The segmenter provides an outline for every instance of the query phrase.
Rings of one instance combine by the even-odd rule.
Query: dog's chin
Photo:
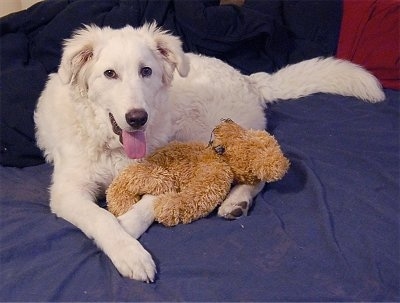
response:
[[[138,130],[124,130],[119,126],[114,117],[112,113],[109,113],[110,122],[113,130],[114,134],[117,135],[127,157],[131,159],[141,159],[145,157],[147,152],[147,145],[146,140],[145,127]]]

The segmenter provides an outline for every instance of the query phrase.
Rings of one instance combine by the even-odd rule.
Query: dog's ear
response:
[[[96,26],[92,25],[90,26],[86,26],[82,29],[75,31],[72,37],[64,41],[64,47],[60,65],[58,71],[59,76],[64,84],[80,82],[79,76],[88,64],[93,59],[93,50],[101,29]],[[84,83],[78,83],[82,85]]]
[[[190,68],[190,63],[188,58],[185,54],[182,49],[182,44],[181,40],[177,37],[172,35],[166,31],[164,31],[157,27],[156,22],[146,25],[142,28],[152,34],[154,40],[157,53],[159,54],[164,62],[163,66],[164,70],[164,74],[163,81],[169,84],[172,80],[174,70],[176,68],[180,76],[185,77],[188,75]]]

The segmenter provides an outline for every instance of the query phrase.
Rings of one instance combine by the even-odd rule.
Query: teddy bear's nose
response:
[[[133,109],[126,113],[125,116],[126,122],[133,128],[137,129],[145,125],[148,119],[148,115],[146,111],[143,109]]]

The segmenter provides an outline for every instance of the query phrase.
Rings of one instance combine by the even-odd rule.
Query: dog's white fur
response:
[[[125,114],[132,109],[144,109],[148,114],[148,121],[144,127],[147,139],[147,153],[172,140],[208,140],[212,129],[223,118],[230,118],[247,128],[264,129],[267,122],[263,112],[267,103],[275,100],[295,98],[319,92],[353,96],[373,102],[384,100],[384,95],[377,80],[359,66],[333,58],[308,60],[285,68],[272,75],[261,73],[245,76],[221,61],[213,58],[183,53],[179,39],[149,24],[137,29],[128,26],[118,30],[88,26],[78,31],[66,42],[58,73],[51,74],[38,103],[35,113],[38,146],[43,150],[47,160],[55,165],[50,194],[50,205],[52,212],[77,226],[107,254],[122,275],[138,280],[153,281],[156,272],[156,268],[151,256],[136,239],[153,223],[152,196],[146,196],[130,211],[118,219],[94,203],[97,196],[103,192],[120,170],[132,161],[125,156],[117,135],[113,132],[109,117],[111,112],[118,125],[125,130],[132,130],[125,120]],[[259,186],[236,186],[219,209],[219,215],[226,216],[240,201],[250,201],[263,187]],[[152,75],[145,77],[139,73],[142,66],[152,67]],[[111,78],[104,75],[105,70],[114,70],[118,77]]]

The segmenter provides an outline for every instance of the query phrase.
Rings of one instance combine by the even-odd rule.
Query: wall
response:
[[[9,14],[13,12],[19,11],[27,8],[38,2],[40,2],[40,0],[0,0],[0,17],[2,17]]]

